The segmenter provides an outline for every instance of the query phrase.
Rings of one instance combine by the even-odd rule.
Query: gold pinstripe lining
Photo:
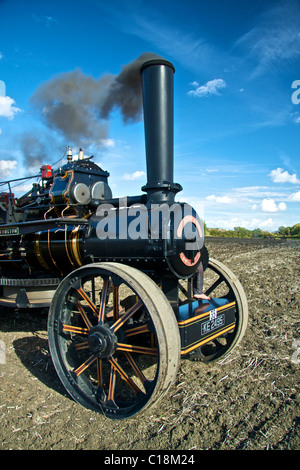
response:
[[[80,254],[79,246],[79,242],[78,238],[79,236],[79,232],[80,226],[77,226],[71,233],[71,243],[70,248],[71,246],[71,251],[78,266],[82,266],[82,262]]]
[[[42,267],[48,270],[50,269],[46,262],[45,261],[40,248],[40,238],[41,232],[38,232],[36,235],[34,246],[34,250],[37,258]]]
[[[229,331],[235,326],[235,322],[232,323],[216,333],[209,336],[200,341],[197,341],[191,345],[186,349],[182,349],[181,351],[181,355],[184,355],[199,347],[208,342]]]
[[[211,310],[195,316],[186,320],[179,321],[178,324],[179,328],[187,326],[202,320],[203,318],[208,317],[213,309],[211,309]],[[216,309],[218,314],[223,311],[225,311],[229,309],[235,305],[235,302],[231,302],[231,303],[221,306]]]

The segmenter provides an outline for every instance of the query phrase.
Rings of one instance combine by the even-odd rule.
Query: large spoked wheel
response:
[[[205,362],[211,362],[224,356],[229,354],[239,343],[243,337],[247,328],[248,316],[248,306],[246,296],[241,284],[233,272],[226,266],[222,263],[214,259],[210,258],[206,269],[204,273],[204,293],[212,299],[225,299],[231,302],[235,302],[235,324],[234,328],[230,330],[223,335],[215,338],[192,352],[190,358],[195,360],[199,360]]]
[[[152,405],[162,397],[176,377],[180,359],[180,339],[175,315],[168,301],[157,285],[145,274],[131,267],[115,263],[96,263],[87,265],[74,271],[63,280],[57,289],[51,304],[48,321],[48,341],[53,362],[59,377],[69,394],[81,405],[115,419],[122,419],[131,417]]]

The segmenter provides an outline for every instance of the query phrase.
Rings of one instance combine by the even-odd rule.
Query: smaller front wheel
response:
[[[48,321],[48,334],[49,346],[53,362],[59,377],[69,394],[81,405],[115,419],[129,418],[144,410],[161,398],[175,379],[178,370],[180,358],[180,340],[177,322],[173,311],[165,296],[156,284],[145,274],[131,267],[115,263],[95,263],[79,268],[66,277],[58,287],[51,304]]]

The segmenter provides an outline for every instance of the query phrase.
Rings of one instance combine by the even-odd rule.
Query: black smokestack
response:
[[[142,189],[146,191],[148,195],[148,201],[152,203],[161,203],[165,202],[172,203],[174,200],[175,193],[182,189],[180,185],[173,182],[173,165],[174,157],[173,152],[174,116],[173,77],[175,70],[173,64],[160,57],[156,57],[143,63],[141,68],[143,96],[145,139],[147,166],[147,184]]]

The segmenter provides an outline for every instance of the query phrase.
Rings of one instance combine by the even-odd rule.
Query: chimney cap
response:
[[[169,61],[166,60],[162,58],[154,58],[156,59],[152,59],[148,60],[142,64],[140,71],[142,72],[145,68],[154,65],[164,65],[169,67],[173,69],[173,72],[175,72],[175,68],[173,64]]]

